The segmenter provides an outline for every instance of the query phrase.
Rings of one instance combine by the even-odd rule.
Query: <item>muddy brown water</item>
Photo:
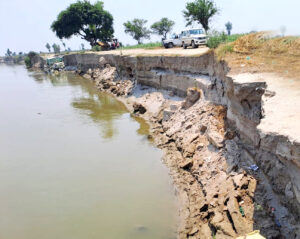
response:
[[[146,123],[132,118],[122,103],[109,95],[97,92],[92,82],[72,74],[65,74],[56,77],[27,71],[23,66],[12,66],[0,65],[0,235],[0,239],[144,239],[168,239],[175,238],[177,208],[174,193],[167,170],[161,161],[162,153],[147,140],[148,127]]]

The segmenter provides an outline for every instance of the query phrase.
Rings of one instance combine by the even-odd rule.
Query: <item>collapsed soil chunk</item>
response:
[[[193,88],[189,88],[187,91],[187,96],[185,100],[182,104],[182,109],[186,110],[187,109],[191,107],[193,105],[200,99],[201,95],[201,91],[199,89]]]

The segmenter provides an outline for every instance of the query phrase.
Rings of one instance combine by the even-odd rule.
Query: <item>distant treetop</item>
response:
[[[97,45],[97,41],[109,41],[113,36],[114,31],[113,26],[113,17],[109,12],[104,10],[104,5],[102,1],[98,1],[94,4],[92,4],[88,1],[79,1],[72,4],[64,11],[60,12],[56,20],[52,23],[51,28],[56,34],[60,39],[72,37],[74,35],[79,36],[83,39],[89,42],[91,46]]]
[[[232,24],[230,21],[225,24],[225,25],[228,35],[231,35],[232,25]]]
[[[193,2],[189,2],[186,4],[186,8],[183,12],[183,14],[186,20],[187,24],[186,23],[187,26],[191,25],[195,22],[200,23],[207,32],[209,29],[209,23],[212,17],[217,14],[219,10],[216,6],[213,0],[194,0]]]
[[[151,29],[155,34],[163,36],[165,39],[169,31],[170,33],[172,29],[175,24],[175,22],[167,18],[162,18],[160,21],[156,22],[155,23],[151,25]]]
[[[125,33],[127,33],[131,35],[134,39],[138,41],[138,44],[141,44],[143,38],[146,39],[150,39],[150,32],[145,25],[147,22],[147,20],[141,19],[137,19],[137,18],[130,21],[128,21],[123,24],[125,28]]]

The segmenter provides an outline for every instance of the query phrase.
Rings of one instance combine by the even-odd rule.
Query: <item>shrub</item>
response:
[[[31,68],[32,66],[32,60],[34,57],[39,55],[38,53],[31,51],[25,56],[24,61],[27,68]]]
[[[26,56],[24,59],[25,64],[27,68],[31,68],[32,66],[31,61],[29,56]]]
[[[33,58],[33,57],[38,55],[39,54],[33,51],[30,51],[27,55],[30,59]]]
[[[208,40],[207,45],[209,48],[216,48],[222,43],[226,41],[227,37],[225,33],[224,32],[220,33],[219,32],[215,32],[211,35],[210,35]]]
[[[96,45],[92,47],[92,51],[97,51],[95,52],[100,51],[101,51],[101,47],[98,45]]]
[[[233,44],[231,43],[232,44],[224,45],[222,49],[224,53],[233,52]]]
[[[219,46],[216,50],[216,53],[219,58],[220,58],[224,57],[227,53],[232,53],[233,51],[234,44],[232,42],[230,43],[224,43]]]
[[[227,38],[226,42],[231,42],[235,41],[241,37],[245,35],[246,34],[232,34],[234,35],[227,36]]]
[[[245,34],[238,34],[230,35],[226,35],[225,32],[221,32],[213,31],[213,32],[209,34],[209,38],[207,44],[208,47],[210,48],[214,48],[214,49],[218,47],[219,45],[223,43],[227,43],[235,41],[240,37],[244,35]]]

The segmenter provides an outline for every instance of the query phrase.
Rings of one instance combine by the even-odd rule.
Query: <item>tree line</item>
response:
[[[45,46],[50,54],[51,52],[51,47],[53,51],[56,54],[61,52],[61,46],[58,44],[55,43],[51,46],[48,42]],[[63,42],[62,41],[63,48],[64,46],[64,51],[66,52],[70,52],[72,51],[70,47],[67,47],[65,43]],[[80,50],[85,50],[85,46],[82,42],[79,47]]]
[[[60,45],[55,43],[51,46],[49,45],[51,44],[47,43],[45,46],[49,52],[50,54],[51,50],[51,47],[52,47],[54,53],[59,53],[61,52],[61,48]],[[64,47],[64,51],[69,52],[71,51],[71,48],[67,47],[69,48],[67,48],[65,43],[64,42],[62,43]]]
[[[15,63],[19,63],[22,62],[25,56],[26,55],[22,52],[18,52],[18,53],[12,51],[8,48],[5,54],[5,57],[3,58],[4,62],[11,63],[11,62]]]
[[[15,52],[13,52],[8,48],[5,54],[6,57],[13,57],[18,56],[22,56],[25,54],[23,52],[19,52],[18,54]]]
[[[56,20],[52,23],[51,28],[59,39],[68,39],[74,36],[78,36],[90,43],[91,47],[96,46],[98,41],[107,42],[113,38],[114,31],[113,26],[113,16],[108,11],[104,9],[104,3],[101,1],[97,1],[93,4],[86,0],[84,1],[79,1],[72,4],[63,11],[60,12]],[[136,18],[123,24],[125,29],[124,31],[140,44],[141,44],[143,39],[149,39],[151,34],[156,34],[166,38],[167,34],[171,32],[175,24],[175,22],[167,18],[163,18],[151,25],[150,29],[146,28],[147,20]],[[220,12],[213,0],[196,0],[187,3],[185,8],[183,11],[183,16],[186,21],[186,26],[189,26],[195,23],[201,24],[206,32],[209,31],[211,19]],[[229,35],[233,25],[229,22],[225,25]]]
[[[107,42],[113,38],[114,31],[113,26],[113,16],[108,11],[104,10],[104,4],[101,0],[93,4],[86,0],[80,1],[72,4],[65,10],[60,12],[56,20],[52,23],[51,28],[52,30],[61,41],[65,51],[70,53],[71,49],[61,40],[70,38],[73,36],[79,36],[83,39],[89,42],[92,47],[96,45],[98,41]],[[143,39],[150,39],[150,34],[155,34],[161,36],[165,39],[172,30],[175,24],[175,22],[165,17],[151,25],[149,30],[146,26],[148,20],[136,18],[123,24],[125,33],[129,34],[138,44],[142,43]],[[185,8],[183,11],[183,16],[186,22],[186,26],[189,26],[195,23],[201,24],[206,32],[210,29],[210,23],[213,17],[220,12],[213,0],[195,0],[187,3]],[[61,49],[60,45],[55,43],[51,46],[48,42],[45,46],[50,54],[52,48],[54,53],[60,53]],[[232,22],[227,22],[225,25],[228,35],[231,35],[232,26]],[[8,48],[5,56],[17,56],[17,52],[11,52]],[[85,48],[84,43],[79,46],[80,50],[84,50]],[[23,54],[21,51],[18,55]]]

